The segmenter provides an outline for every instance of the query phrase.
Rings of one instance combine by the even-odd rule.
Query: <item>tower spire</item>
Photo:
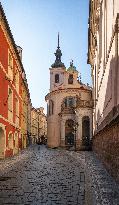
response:
[[[58,44],[55,54],[56,58],[55,62],[51,65],[52,68],[65,67],[65,66],[61,61],[62,52],[61,52],[59,44],[59,31],[58,33]]]
[[[59,43],[59,31],[58,34],[58,48],[57,46],[58,50],[60,48]]]

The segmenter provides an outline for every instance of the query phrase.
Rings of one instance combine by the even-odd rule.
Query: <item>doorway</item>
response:
[[[84,116],[82,119],[82,144],[85,146],[89,146],[90,142],[90,120],[88,116]]]
[[[70,119],[68,119],[65,124],[65,145],[70,146],[74,146],[74,131],[73,127],[74,121]]]

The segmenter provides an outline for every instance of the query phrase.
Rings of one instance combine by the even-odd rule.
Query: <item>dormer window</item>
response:
[[[55,77],[55,83],[59,83],[59,74],[56,74]]]
[[[69,74],[68,83],[69,84],[73,84],[73,74]]]

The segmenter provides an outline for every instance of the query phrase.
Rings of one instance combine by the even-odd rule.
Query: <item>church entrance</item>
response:
[[[4,131],[0,126],[0,158],[3,158],[4,156],[5,140],[5,136]]]
[[[74,135],[73,131],[74,131],[73,127],[74,121],[70,119],[66,121],[65,126],[65,145],[70,146],[74,146]]]

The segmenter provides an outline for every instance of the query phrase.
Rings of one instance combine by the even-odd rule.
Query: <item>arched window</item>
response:
[[[59,74],[55,74],[55,83],[59,83]]]
[[[50,100],[49,103],[49,115],[53,115],[54,111],[54,104],[52,100]]]
[[[73,74],[69,74],[68,83],[69,84],[73,84]]]

